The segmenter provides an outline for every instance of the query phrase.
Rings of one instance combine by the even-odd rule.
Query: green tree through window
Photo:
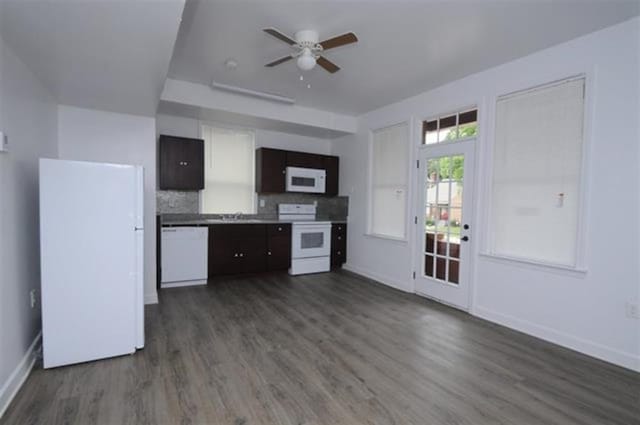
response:
[[[441,180],[449,179],[461,181],[464,174],[464,162],[463,157],[454,157],[452,162],[450,157],[441,157],[438,162],[429,162],[428,176],[432,176],[435,171]],[[447,135],[446,140],[449,141],[475,136],[477,133],[477,123],[471,123],[462,126],[459,128],[457,138],[454,130]]]

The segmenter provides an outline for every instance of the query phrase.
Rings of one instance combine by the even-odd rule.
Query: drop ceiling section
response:
[[[473,2],[394,1],[334,1],[311,2],[267,0],[258,1],[188,0],[169,72],[171,78],[204,84],[215,82],[296,98],[296,105],[350,115],[359,115],[449,82],[633,17],[638,14],[638,1],[610,1],[498,2],[490,0],[477,0]],[[269,69],[264,64],[293,52],[291,48],[262,32],[267,27],[274,27],[292,37],[296,31],[307,29],[317,30],[321,40],[350,31],[357,35],[359,42],[327,51],[325,56],[342,68],[332,75],[317,66],[309,72],[300,72],[293,60]],[[230,57],[238,63],[234,70],[224,66]]]

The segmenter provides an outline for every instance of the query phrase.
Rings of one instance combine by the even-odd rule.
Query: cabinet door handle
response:
[[[282,170],[282,173],[283,175],[286,174],[286,169]]]
[[[271,256],[272,254],[272,252],[270,251],[268,251],[268,256]]]
[[[245,255],[242,253],[240,253],[239,256],[242,257]]]
[[[282,231],[282,227],[278,227],[278,231]]]
[[[340,255],[341,255],[341,251],[337,251],[337,254]]]
[[[341,240],[343,238],[340,236],[338,236],[338,240]]]
[[[238,257],[238,254],[236,253],[235,252],[234,257]]]

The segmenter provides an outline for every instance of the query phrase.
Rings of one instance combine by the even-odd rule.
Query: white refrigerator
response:
[[[40,196],[41,286],[44,367],[49,368],[133,353],[144,346],[143,246],[144,235],[143,216],[143,167],[134,166],[50,159],[40,159]]]

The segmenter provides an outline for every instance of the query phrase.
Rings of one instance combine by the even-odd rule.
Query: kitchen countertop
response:
[[[191,225],[194,226],[200,226],[218,224],[289,224],[295,222],[292,220],[264,219],[259,218],[235,219],[205,218],[200,219],[162,219],[161,224],[166,227]],[[347,223],[346,219],[318,219],[314,221],[320,222],[343,223]]]

